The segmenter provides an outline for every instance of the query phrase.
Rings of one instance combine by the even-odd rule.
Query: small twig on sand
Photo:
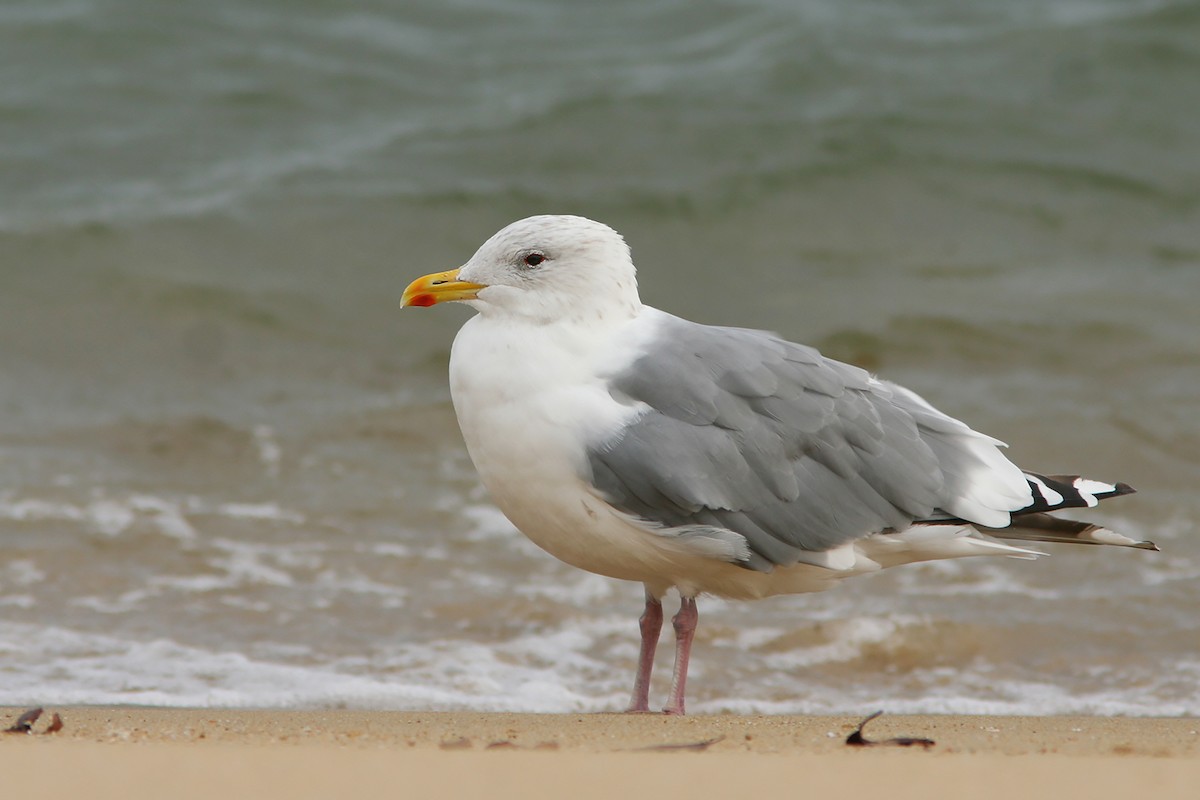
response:
[[[900,746],[905,747],[917,745],[927,748],[935,745],[934,741],[926,738],[912,737],[897,737],[889,739],[876,741],[866,739],[863,733],[864,727],[873,720],[881,716],[884,712],[880,710],[866,717],[846,739],[845,744],[851,746]]]

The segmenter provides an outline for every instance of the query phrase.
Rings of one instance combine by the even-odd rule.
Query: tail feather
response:
[[[1011,524],[1003,528],[993,528],[968,521],[940,511],[917,523],[927,525],[970,524],[977,530],[993,538],[1041,542],[1122,546],[1148,550],[1159,550],[1153,542],[1139,541],[1094,524],[1051,516],[1050,512],[1066,509],[1095,507],[1101,500],[1136,493],[1132,487],[1124,483],[1108,483],[1073,475],[1046,475],[1030,472],[1024,472],[1033,500],[1029,505],[1011,512]]]
[[[979,527],[981,531],[994,538],[1042,542],[1122,546],[1155,551],[1160,549],[1151,541],[1139,541],[1094,524],[1080,521],[1055,517],[1045,513],[1022,513],[1014,518],[1010,527],[996,529]]]

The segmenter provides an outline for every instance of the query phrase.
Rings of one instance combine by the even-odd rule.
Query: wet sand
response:
[[[30,735],[10,734],[0,739],[0,757],[8,793],[104,798],[171,797],[341,797],[383,792],[407,797],[590,798],[651,796],[663,793],[730,797],[736,791],[803,792],[805,797],[851,797],[885,793],[889,798],[1051,796],[1122,798],[1151,791],[1156,798],[1191,797],[1200,781],[1200,720],[1074,717],[885,716],[867,727],[866,738],[925,737],[937,741],[932,747],[849,747],[844,742],[859,721],[849,717],[662,716],[605,714],[551,715],[451,712],[277,711],[70,707],[48,708]],[[60,732],[42,733],[56,710],[64,722]],[[5,727],[24,709],[4,709]]]

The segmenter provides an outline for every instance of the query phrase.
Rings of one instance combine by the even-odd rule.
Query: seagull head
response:
[[[638,296],[635,270],[625,240],[610,227],[583,217],[566,215],[541,215],[519,220],[500,230],[484,243],[465,265],[459,268],[424,276],[412,282],[403,293],[402,306],[428,306],[447,301],[465,302],[479,310],[481,314],[522,318],[540,323],[574,319],[588,320],[631,317],[642,307]]]

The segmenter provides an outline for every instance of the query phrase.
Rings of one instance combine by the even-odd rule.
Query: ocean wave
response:
[[[1198,22],[1187,3],[1062,0],[1050,3],[934,5],[916,12],[877,6],[850,14],[839,3],[749,3],[733,9],[682,9],[675,3],[638,4],[615,16],[580,7],[548,14],[537,4],[501,3],[486,10],[417,4],[404,13],[273,3],[210,10],[190,2],[157,19],[162,36],[148,37],[137,14],[115,17],[88,3],[24,4],[0,13],[0,44],[22,45],[22,26],[37,24],[40,36],[107,46],[70,48],[76,59],[48,64],[30,52],[28,80],[12,80],[0,104],[22,109],[29,135],[8,137],[0,155],[19,202],[0,203],[0,230],[29,232],[217,215],[244,216],[303,197],[328,202],[362,199],[542,197],[548,183],[565,199],[605,198],[610,202],[742,195],[802,188],[807,171],[840,165],[854,175],[901,163],[923,175],[932,166],[1050,184],[1043,190],[1110,194],[1191,209],[1197,200],[1171,161],[1160,161],[1138,141],[1146,126],[1186,142],[1187,110],[1170,113],[1171,87],[1191,72],[1184,31]],[[1112,99],[1073,117],[1060,94],[1101,94]],[[1115,55],[1097,60],[1095,37],[1113,29],[1123,35],[1101,40]],[[1053,61],[1028,56],[1056,36]],[[1079,137],[1100,125],[1110,134],[1081,147]],[[1138,89],[1140,83],[1168,87],[1162,99]],[[102,70],[87,57],[93,51],[108,54]],[[537,41],[537,56],[509,42]]]
[[[483,706],[506,711],[599,710],[603,701],[578,695],[563,684],[557,669],[511,663],[492,650],[467,642],[446,642],[426,652],[391,658],[390,668],[368,672],[358,663],[297,665],[252,657],[240,652],[201,649],[165,639],[131,640],[58,628],[0,622],[0,641],[12,643],[0,649],[7,656],[0,704],[124,704],[174,706],[294,708],[312,707],[465,709]],[[551,640],[514,641],[509,652],[536,660],[570,661],[575,644],[568,635]]]
[[[417,646],[393,647],[372,655],[323,660],[308,648],[264,643],[259,654],[189,646],[167,639],[130,639],[52,627],[0,622],[0,641],[6,642],[0,704],[127,704],[173,706],[287,708],[456,709],[550,713],[615,710],[625,701],[624,677],[595,655],[593,637],[573,628],[520,636],[496,646],[450,638]],[[901,629],[893,622],[865,621],[848,623],[829,648],[809,659],[765,664],[768,670],[794,675],[790,682],[739,680],[736,695],[705,688],[690,706],[698,713],[860,713],[880,706],[894,713],[1014,714],[1082,714],[1146,716],[1195,715],[1200,709],[1200,694],[1195,691],[1200,662],[1178,658],[1108,681],[1104,686],[1075,689],[1061,682],[1008,674],[980,660],[961,668],[934,665],[905,671],[902,680],[884,670],[869,680],[856,670],[852,681],[835,683],[803,678],[803,670],[821,662],[844,663],[864,646],[877,646]],[[699,670],[698,688],[712,670]],[[600,627],[605,635],[617,629],[615,625]]]

